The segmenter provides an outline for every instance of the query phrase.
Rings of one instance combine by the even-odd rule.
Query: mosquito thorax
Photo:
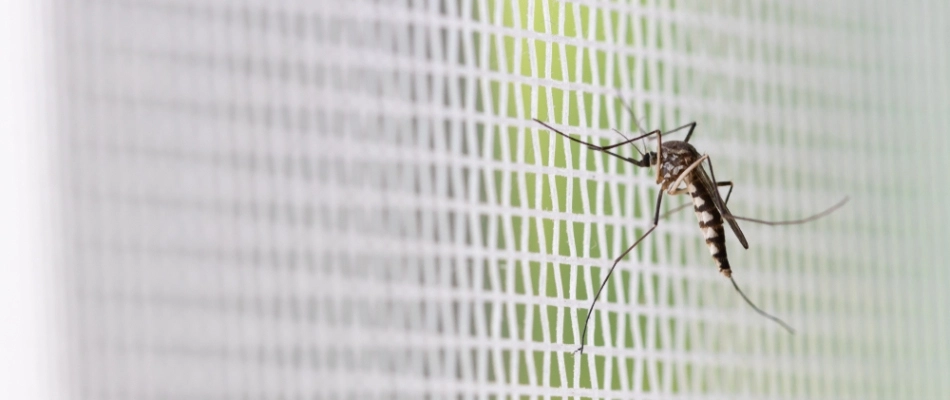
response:
[[[675,180],[690,167],[690,165],[701,157],[697,150],[691,144],[681,141],[669,141],[663,143],[662,147],[661,162],[658,178],[658,183],[661,182],[671,183]]]

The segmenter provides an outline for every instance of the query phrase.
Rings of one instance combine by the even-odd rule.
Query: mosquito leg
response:
[[[684,142],[688,142],[697,124],[698,123],[694,121],[674,129],[665,132],[662,134],[666,135],[683,129],[689,127],[689,130],[684,140]]]
[[[636,125],[639,131],[643,134],[647,133],[642,127],[640,123],[641,120],[638,120],[631,106],[618,94],[618,98],[623,106],[630,114],[633,118]],[[688,133],[684,141],[688,142],[690,137],[692,134],[697,122],[694,121],[674,129],[661,133],[661,135],[667,135],[678,131],[688,127],[690,128]]]
[[[678,206],[670,210],[663,214],[660,218],[664,219],[693,205],[693,203],[689,202]],[[717,182],[717,186],[730,186],[730,188],[725,199],[725,202],[728,203],[728,200],[732,192],[733,183],[730,181]]]
[[[788,331],[789,333],[794,334],[795,332],[792,327],[782,320],[764,311],[754,304],[744,293],[740,288],[732,276],[728,276],[733,285],[735,289],[750,307],[754,309],[757,313],[766,318],[769,319],[778,324]]]
[[[598,289],[590,306],[584,324],[579,348],[574,351],[578,352],[583,353],[584,346],[589,325],[596,303],[619,262],[628,254],[645,238],[657,227],[659,220],[659,215],[663,193],[663,191],[659,191],[656,203],[656,207],[652,226],[619,256],[615,259]]]
[[[840,208],[849,201],[849,197],[845,196],[842,200],[828,208],[816,214],[801,219],[782,221],[768,221],[764,220],[738,216],[730,214],[722,216],[725,218],[750,222],[773,226],[802,224],[816,220],[828,215]],[[732,193],[733,185],[731,181],[725,181],[721,182],[717,182],[717,186],[731,186],[724,201],[728,203],[729,197]],[[710,169],[710,174],[713,180],[716,180],[711,162],[708,161],[707,164]]]
[[[688,142],[698,122],[694,121],[677,128],[661,133],[661,135],[665,135],[676,132],[685,128],[688,127],[690,128],[684,141],[684,142]],[[624,100],[622,96],[618,92],[618,98],[621,102],[624,107],[630,114],[633,118],[638,128],[642,134],[648,133],[641,127],[631,106]]]
[[[732,181],[720,181],[722,182],[717,182],[717,186],[720,187],[725,186],[729,186],[729,189],[725,198],[724,201],[725,204],[728,204],[729,199],[733,190],[734,186]]]
[[[661,175],[662,168],[659,166],[663,166],[663,151],[662,138],[662,134],[657,136],[656,164],[657,166],[656,170],[657,172],[656,183],[659,184],[662,182]]]
[[[687,193],[688,193],[688,188],[680,188],[678,189],[674,189],[667,192],[669,195],[674,196],[681,195]]]
[[[625,161],[639,165],[642,163],[637,160],[617,154],[609,150],[624,145],[654,134],[659,134],[659,131],[651,132],[645,135],[630,139],[622,142],[607,146],[601,146],[574,138],[567,134],[558,130],[546,123],[535,118],[534,121],[540,124],[550,130],[572,141],[585,146],[593,150],[600,151],[621,159]]]
[[[693,203],[685,203],[672,209],[668,211],[661,216],[661,220],[668,217],[693,205]]]
[[[657,131],[651,132],[644,135],[640,136],[607,146],[602,146],[576,139],[560,131],[553,128],[553,127],[546,123],[537,119],[533,120],[549,129],[573,141],[591,148],[595,150],[605,151],[628,144],[654,134],[658,134],[661,132]]]
[[[733,215],[728,216],[728,218],[767,225],[773,226],[802,224],[816,220],[828,215],[840,208],[849,201],[849,197],[846,196],[836,204],[821,212],[802,219],[782,221],[769,221]]]
[[[727,275],[735,289],[747,304],[759,314],[764,317],[780,325],[790,333],[794,334],[794,329],[782,320],[762,310],[749,299],[740,288],[732,276]],[[717,182],[715,177],[713,167],[711,161],[707,158],[707,165],[709,166],[711,179],[716,183],[717,187],[724,186],[729,186],[730,188],[724,201],[726,204],[731,195],[734,184],[730,181]],[[743,247],[748,248],[744,237],[736,225],[735,232],[737,237],[743,245]],[[728,210],[724,210],[722,218],[736,219],[733,215],[727,214]],[[729,223],[734,223],[734,220]]]
[[[668,192],[670,195],[674,194],[677,189],[680,185],[692,171],[696,168],[705,160],[709,159],[709,155],[704,155],[695,161],[683,171],[680,174],[675,182],[670,186],[671,188]]]

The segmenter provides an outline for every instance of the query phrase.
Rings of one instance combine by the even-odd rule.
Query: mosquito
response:
[[[535,122],[568,139],[594,150],[605,153],[640,167],[657,167],[656,183],[660,185],[652,226],[613,261],[590,306],[585,321],[579,348],[575,352],[583,353],[589,323],[597,301],[618,263],[659,225],[662,196],[688,194],[692,197],[692,204],[711,256],[718,265],[720,273],[730,280],[734,288],[750,307],[762,316],[775,322],[793,334],[795,330],[782,320],[760,309],[742,291],[732,276],[732,270],[727,257],[723,221],[727,223],[743,247],[748,250],[748,243],[738,224],[738,220],[771,225],[789,225],[806,223],[824,217],[842,206],[848,201],[848,196],[822,212],[803,219],[786,221],[767,221],[733,215],[726,207],[734,186],[732,181],[716,181],[711,160],[708,154],[700,154],[689,142],[697,123],[695,121],[666,132],[658,130],[646,132],[637,124],[642,135],[629,139],[618,131],[615,131],[627,140],[612,145],[601,146],[574,138],[535,117]],[[612,149],[646,139],[656,135],[657,150],[644,153],[634,146],[642,158],[638,160],[620,155]],[[689,128],[684,140],[663,141],[662,136]],[[663,217],[689,206],[688,202],[666,213]],[[719,194],[719,187],[729,186],[725,199]],[[709,174],[703,167],[704,161],[709,169]],[[632,109],[624,102],[625,107],[632,113]]]

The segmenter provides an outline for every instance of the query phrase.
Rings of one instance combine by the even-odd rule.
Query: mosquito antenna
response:
[[[766,318],[771,320],[776,323],[780,325],[790,333],[793,334],[795,333],[794,329],[792,328],[786,323],[780,319],[772,315],[765,312],[756,306],[744,293],[737,284],[733,277],[729,275],[729,278],[733,285],[735,289],[750,307],[754,309],[757,313]]]
[[[612,130],[618,134],[626,140],[629,140],[629,138],[617,129],[613,128]]]
[[[637,121],[635,121],[635,125],[636,123],[638,129],[642,132],[644,132],[644,128],[643,130],[641,122],[646,118],[644,117],[642,118],[641,118]],[[645,150],[649,150],[646,143],[645,142],[645,137],[641,136],[641,141],[645,143],[643,143]],[[661,132],[657,135],[657,139],[659,140],[663,134],[662,130]],[[631,111],[631,116],[635,116],[630,108],[627,109]],[[640,153],[642,157],[645,157],[646,155],[642,153]]]
[[[644,121],[646,117],[641,117],[635,121],[635,125],[636,124],[639,131],[644,132],[646,131],[642,128],[643,121]]]
[[[636,144],[632,143],[631,143],[636,150],[640,155],[642,157],[646,155],[642,152],[640,150]],[[624,139],[629,140],[625,135],[618,130],[616,129],[611,129],[615,132],[621,135]]]
[[[645,134],[647,133],[642,127],[639,121],[642,121],[642,119],[637,119],[634,111],[630,105],[626,102],[622,96],[618,92],[618,98],[623,106],[630,114],[634,118],[634,122],[641,134]]]

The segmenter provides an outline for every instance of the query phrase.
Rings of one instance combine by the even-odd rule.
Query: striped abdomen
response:
[[[691,194],[693,201],[695,213],[704,236],[712,258],[716,261],[721,273],[727,277],[731,276],[731,269],[726,255],[725,238],[722,216],[711,199],[710,195],[702,185],[694,185],[691,181],[687,186],[687,190]]]

